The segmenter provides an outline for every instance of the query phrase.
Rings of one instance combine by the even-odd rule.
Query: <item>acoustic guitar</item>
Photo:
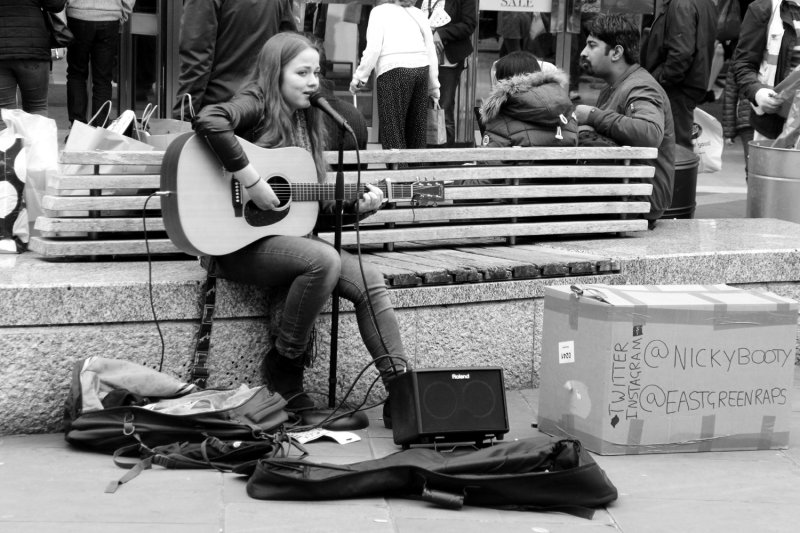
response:
[[[303,236],[311,232],[317,220],[320,200],[335,200],[335,183],[318,183],[315,164],[311,154],[303,148],[291,147],[268,149],[259,147],[242,139],[238,139],[248,158],[279,198],[280,204],[276,210],[260,210],[249,198],[247,191],[225,170],[206,142],[190,131],[178,137],[167,147],[162,164],[160,182],[161,191],[170,193],[161,199],[162,214],[167,235],[181,251],[193,255],[225,255],[265,237],[278,235]],[[443,184],[439,182],[389,183],[374,183],[390,201],[408,200],[417,205],[434,205],[443,199]],[[367,189],[365,185],[359,188],[354,184],[345,184],[344,200],[358,199]]]

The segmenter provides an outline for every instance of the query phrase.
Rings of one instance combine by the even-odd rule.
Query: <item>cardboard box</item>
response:
[[[587,449],[603,455],[787,448],[789,440],[789,423],[798,326],[798,303],[768,292],[748,291],[726,286],[626,286],[584,285],[547,288],[545,293],[539,419],[539,430],[550,434],[578,438]]]

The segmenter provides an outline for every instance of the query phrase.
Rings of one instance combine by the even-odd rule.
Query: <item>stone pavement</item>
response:
[[[126,471],[115,467],[110,456],[71,449],[60,434],[0,437],[0,531],[7,533],[85,533],[100,532],[139,533],[147,530],[160,533],[329,532],[417,533],[424,530],[439,533],[483,533],[489,529],[505,532],[566,533],[604,531],[631,533],[785,533],[796,531],[800,513],[800,492],[794,490],[800,483],[800,396],[795,378],[790,448],[785,450],[695,453],[594,457],[620,492],[618,500],[587,519],[559,513],[520,512],[468,507],[457,511],[438,508],[422,501],[380,497],[324,502],[279,502],[256,500],[247,497],[244,477],[207,470],[167,470],[155,467],[119,488],[116,494],[104,494],[106,483],[119,479]],[[370,427],[356,432],[362,440],[344,446],[325,440],[309,443],[310,460],[343,464],[380,457],[399,450],[381,424],[379,407],[370,411]],[[538,390],[507,392],[510,431],[505,440],[535,436]]]

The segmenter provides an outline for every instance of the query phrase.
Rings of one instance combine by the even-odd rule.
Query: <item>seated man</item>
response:
[[[596,132],[613,140],[621,146],[658,147],[658,157],[653,163],[655,170],[652,194],[649,198],[651,206],[650,212],[644,216],[649,222],[648,227],[652,229],[661,215],[671,206],[674,178],[674,162],[675,140],[673,123],[669,100],[659,83],[638,63],[640,37],[638,27],[623,15],[601,14],[593,21],[585,47],[581,52],[581,67],[589,73],[606,81],[609,85],[599,94],[596,106],[577,105],[575,111],[578,124],[592,127]]]

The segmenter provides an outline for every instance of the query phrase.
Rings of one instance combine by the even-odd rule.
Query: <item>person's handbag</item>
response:
[[[692,131],[693,151],[700,158],[698,172],[716,172],[722,169],[722,154],[724,143],[722,125],[717,119],[705,111],[699,108],[695,108],[694,113],[694,122]]]
[[[64,21],[58,14],[43,10],[42,10],[44,21],[50,35],[50,48],[65,48],[75,39],[73,34]]]
[[[443,110],[436,100],[432,106],[427,109],[427,116],[426,141],[428,145],[441,145],[446,144],[447,140],[445,122],[444,108]]]

